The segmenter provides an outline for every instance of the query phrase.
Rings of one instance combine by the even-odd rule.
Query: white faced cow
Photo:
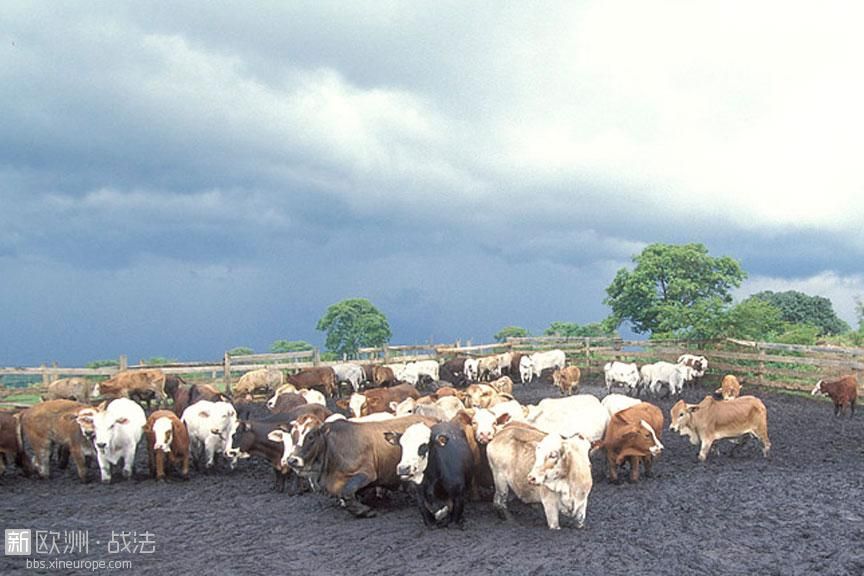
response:
[[[117,465],[123,459],[123,476],[128,479],[132,474],[137,446],[142,436],[147,419],[143,409],[135,402],[126,398],[119,398],[110,402],[106,407],[104,403],[97,409],[83,409],[78,414],[78,421],[83,429],[92,426],[93,440],[100,469],[102,483],[111,483],[111,465]]]

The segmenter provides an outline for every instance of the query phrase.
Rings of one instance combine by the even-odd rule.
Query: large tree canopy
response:
[[[607,290],[607,297],[604,302],[612,308],[612,322],[617,327],[622,321],[629,321],[635,331],[640,333],[660,331],[669,332],[684,330],[692,326],[696,318],[695,312],[704,308],[721,309],[732,302],[730,290],[739,286],[746,276],[739,263],[730,257],[711,257],[704,245],[695,243],[680,245],[655,243],[648,246],[638,255],[633,257],[634,270],[620,269]]]
[[[302,340],[296,340],[296,341],[284,339],[280,339],[273,342],[270,347],[270,352],[275,353],[283,353],[300,352],[313,350],[313,346],[307,342]]]
[[[769,303],[779,310],[783,321],[794,324],[808,324],[819,328],[822,335],[833,335],[842,333],[850,330],[849,325],[835,314],[832,303],[829,299],[819,296],[811,296],[797,291],[792,290],[781,292],[764,291],[752,295],[749,299],[761,300]]]
[[[376,347],[385,345],[391,339],[391,331],[386,317],[367,299],[357,298],[344,300],[329,307],[324,315],[317,324],[317,330],[326,331],[327,335],[325,345],[327,350],[340,356],[354,356],[360,347]]]

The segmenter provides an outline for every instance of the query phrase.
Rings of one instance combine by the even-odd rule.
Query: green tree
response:
[[[317,330],[323,331],[327,333],[325,344],[327,350],[341,356],[354,356],[360,347],[375,347],[382,346],[390,340],[392,334],[386,317],[367,299],[357,298],[344,300],[329,307],[324,315],[317,324]]]
[[[315,349],[312,345],[305,341],[300,340],[294,341],[281,339],[273,342],[270,348],[270,352],[275,353],[284,353],[308,351]]]
[[[833,309],[832,302],[827,298],[819,296],[811,296],[797,291],[791,290],[782,292],[763,291],[752,295],[749,299],[759,299],[770,303],[780,310],[783,321],[793,324],[805,324],[819,328],[819,335],[835,335],[850,331],[849,325],[837,316]]]
[[[550,336],[569,337],[594,337],[611,336],[615,335],[615,329],[611,327],[605,322],[590,323],[585,325],[581,325],[577,323],[556,321],[551,323],[549,327],[544,331],[544,335]]]
[[[228,356],[236,356],[249,355],[254,354],[254,350],[252,348],[240,346],[241,347],[235,347],[227,351]]]
[[[528,337],[530,334],[528,330],[524,328],[516,326],[507,326],[496,333],[493,337],[497,342],[503,342],[510,338],[517,338]]]
[[[704,245],[694,243],[682,245],[656,244],[648,245],[639,255],[633,257],[634,269],[620,268],[607,290],[607,298],[603,301],[612,308],[612,323],[617,327],[622,321],[629,321],[635,331],[640,333],[660,331],[666,332],[685,331],[695,326],[694,310],[722,312],[732,301],[730,290],[740,285],[746,275],[737,261],[729,257],[711,257]]]

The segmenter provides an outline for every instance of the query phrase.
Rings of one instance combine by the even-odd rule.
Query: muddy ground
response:
[[[864,412],[852,419],[834,417],[829,402],[757,389],[768,409],[773,458],[765,461],[755,440],[730,457],[727,443],[704,464],[696,462],[697,447],[667,430],[662,438],[666,448],[655,468],[656,476],[633,484],[610,485],[603,477],[602,456],[594,457],[594,486],[584,530],[567,525],[559,532],[548,531],[541,507],[512,502],[513,523],[499,521],[488,502],[468,503],[465,530],[425,528],[407,493],[393,493],[367,501],[380,512],[377,518],[355,520],[331,498],[313,493],[292,497],[272,491],[272,473],[263,462],[244,461],[236,470],[194,475],[189,482],[173,481],[161,486],[146,478],[145,450],[139,451],[135,480],[104,486],[97,482],[79,484],[73,468],[53,471],[50,480],[25,479],[9,469],[0,479],[0,527],[60,532],[86,530],[90,541],[88,554],[32,555],[30,559],[132,560],[131,574],[340,574],[349,575],[380,574],[641,574],[862,575],[864,566]],[[137,532],[139,540],[155,541],[155,552],[108,553],[112,532]],[[59,570],[27,570],[24,557],[0,556],[0,574],[27,573],[57,574]],[[515,395],[525,403],[556,394],[547,383],[516,387]],[[685,399],[699,401],[708,387],[685,390]],[[596,385],[582,390],[602,397],[605,391]],[[672,401],[659,400],[667,418]]]

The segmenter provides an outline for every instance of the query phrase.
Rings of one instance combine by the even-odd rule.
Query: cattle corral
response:
[[[23,479],[13,466],[1,477],[3,527],[51,531],[87,530],[90,540],[89,554],[73,558],[133,560],[133,573],[152,574],[201,572],[222,574],[301,573],[344,574],[432,574],[483,573],[510,574],[864,574],[864,465],[864,421],[859,417],[834,417],[830,402],[750,386],[744,391],[762,398],[767,408],[772,449],[771,460],[764,459],[756,441],[730,456],[726,441],[703,463],[696,462],[698,447],[666,429],[662,440],[666,448],[655,465],[655,477],[613,486],[605,478],[602,454],[592,457],[594,486],[589,499],[586,527],[578,530],[566,519],[562,531],[548,531],[541,506],[511,501],[512,522],[500,521],[488,501],[467,503],[464,529],[426,529],[409,494],[400,492],[370,495],[368,502],[379,512],[376,518],[354,519],[333,498],[309,493],[293,497],[273,491],[273,474],[269,464],[258,460],[242,461],[234,472],[223,466],[211,473],[195,472],[187,483],[175,478],[163,485],[147,479],[146,450],[139,449],[134,480],[80,484],[72,471],[55,469],[50,480]],[[156,553],[109,554],[106,545],[113,532],[153,533]],[[560,394],[547,380],[515,386],[514,395],[525,404]],[[684,399],[694,403],[718,386],[716,379],[707,378],[700,387],[685,390]],[[15,573],[24,567],[23,557],[0,557],[0,573]],[[602,397],[606,389],[593,377],[579,391]],[[667,419],[672,399],[656,400]]]

